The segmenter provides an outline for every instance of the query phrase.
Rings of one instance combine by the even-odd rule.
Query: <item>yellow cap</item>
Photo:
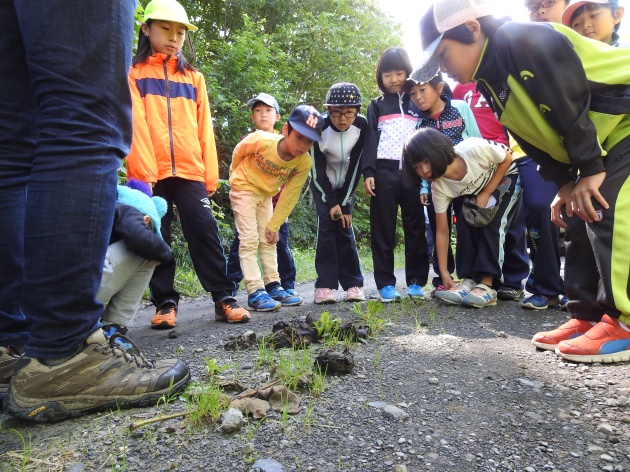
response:
[[[182,5],[175,0],[153,0],[145,7],[143,22],[147,23],[147,20],[159,20],[176,22],[183,24],[191,31],[196,31],[199,29],[190,23],[186,12]]]

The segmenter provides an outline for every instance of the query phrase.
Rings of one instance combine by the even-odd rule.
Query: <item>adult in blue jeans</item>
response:
[[[157,402],[162,395],[183,389],[190,375],[186,363],[175,360],[152,363],[137,352],[120,351],[114,337],[107,339],[99,322],[104,307],[96,299],[114,213],[118,167],[129,149],[131,137],[131,102],[126,73],[130,64],[135,1],[119,0],[0,0],[0,73],[3,83],[0,94],[0,219],[4,224],[0,247],[0,396],[10,414],[33,421],[58,421],[102,408],[139,406]]]

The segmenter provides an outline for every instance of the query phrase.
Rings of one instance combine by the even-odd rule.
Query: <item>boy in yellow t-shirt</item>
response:
[[[248,294],[248,305],[256,311],[274,311],[280,308],[285,295],[288,300],[299,298],[286,293],[281,286],[277,266],[276,244],[278,240],[278,230],[294,208],[312,165],[309,153],[314,141],[320,141],[324,120],[314,107],[306,105],[300,105],[294,109],[279,135],[257,130],[245,138],[235,147],[230,172],[230,199],[240,240],[239,255],[244,281]],[[283,184],[284,189],[274,210],[272,206],[272,198]],[[257,260],[259,255],[262,267],[262,277]],[[289,304],[294,305],[301,303],[301,299]]]

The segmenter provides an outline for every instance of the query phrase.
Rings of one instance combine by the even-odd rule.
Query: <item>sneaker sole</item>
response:
[[[303,302],[303,300],[298,301],[300,302],[284,303],[281,302],[281,306],[287,307],[290,306],[298,306],[302,304]]]
[[[497,305],[497,300],[496,298],[488,302],[482,303],[463,300],[462,300],[461,304],[465,306],[476,308],[483,308],[489,306],[493,306]]]
[[[441,297],[436,295],[435,299],[450,305],[459,305],[463,302],[462,301],[461,299],[457,301],[453,300],[449,300]],[[442,292],[437,292],[440,293]]]
[[[523,303],[521,308],[535,310],[541,311],[539,310],[545,310],[549,308],[549,305],[541,306],[536,306],[530,303]]]
[[[351,298],[347,298],[343,301],[348,302],[361,302],[365,301],[365,297],[362,298],[358,297],[353,297]]]
[[[383,303],[385,303],[400,302],[401,300],[400,298],[388,299],[383,298],[379,297],[377,299]]]
[[[151,323],[151,327],[154,329],[170,329],[175,327],[176,325],[176,323],[171,324],[168,322],[164,321],[158,324]]]
[[[559,344],[548,344],[540,342],[534,341],[532,339],[531,344],[534,346],[538,349],[543,350],[548,350],[555,351],[555,350],[558,345]]]
[[[325,299],[323,300],[314,300],[314,303],[317,305],[332,304],[336,303],[336,299]]]
[[[190,380],[190,371],[185,378],[174,384],[171,388],[156,392],[112,399],[103,401],[103,397],[91,397],[71,396],[55,401],[44,401],[21,398],[16,394],[11,393],[10,388],[4,402],[6,411],[13,416],[32,422],[58,422],[99,411],[124,409],[155,406],[164,396],[171,397],[183,391]],[[82,403],[88,405],[81,408],[70,408]]]
[[[621,352],[603,355],[586,355],[582,356],[578,355],[564,354],[560,352],[556,347],[555,351],[557,355],[568,361],[579,363],[609,363],[626,362],[630,360],[630,351],[623,351]]]
[[[280,304],[276,306],[269,308],[257,308],[253,306],[248,304],[248,307],[257,312],[271,312],[276,311],[280,309],[282,305]]]
[[[229,319],[226,317],[221,316],[215,314],[215,321],[221,321],[233,324],[249,322],[251,318],[252,317],[243,317],[239,320]]]

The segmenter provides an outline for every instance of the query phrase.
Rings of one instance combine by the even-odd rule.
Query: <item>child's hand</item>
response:
[[[558,192],[551,205],[551,218],[552,222],[561,228],[567,228],[568,226],[562,217],[562,211],[564,207],[568,217],[573,217],[573,210],[571,204],[571,195],[575,186],[574,182],[570,181],[559,189]]]
[[[571,195],[571,202],[573,211],[582,219],[590,223],[600,221],[600,216],[592,205],[592,197],[606,210],[610,207],[599,191],[599,189],[603,182],[606,176],[606,172],[601,172],[590,176],[581,177],[576,184]]]
[[[336,205],[330,209],[329,214],[332,220],[334,221],[338,221],[342,216],[342,211],[340,205],[336,204],[338,205]]]
[[[364,187],[367,194],[371,196],[376,196],[375,191],[374,193],[375,187],[375,180],[373,177],[369,177],[364,180]]]
[[[265,230],[265,234],[266,240],[268,244],[274,244],[278,242],[279,238],[278,233],[270,230],[271,229],[266,228]]]
[[[491,194],[481,191],[476,197],[476,204],[481,208],[485,208],[490,198]]]
[[[345,228],[350,228],[352,224],[352,215],[350,214],[343,214],[341,217],[342,227]]]
[[[216,192],[216,191],[217,190],[213,191],[208,190],[207,195],[208,193],[208,198],[212,198]]]
[[[420,201],[421,205],[425,206],[429,206],[430,205],[429,200],[429,195],[427,194],[420,194]]]
[[[449,273],[447,272],[443,274],[441,274],[442,282],[442,283],[445,288],[445,290],[449,290],[455,287],[457,285],[456,284]]]

